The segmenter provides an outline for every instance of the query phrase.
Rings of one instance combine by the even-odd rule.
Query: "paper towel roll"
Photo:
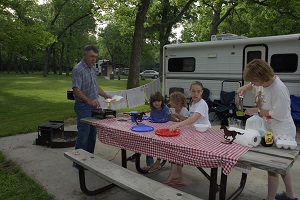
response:
[[[261,136],[257,130],[251,129],[244,130],[239,128],[231,127],[230,126],[229,130],[233,130],[237,132],[243,133],[243,135],[236,134],[236,140],[235,138],[234,142],[239,144],[251,147],[254,147],[260,144],[261,138]]]

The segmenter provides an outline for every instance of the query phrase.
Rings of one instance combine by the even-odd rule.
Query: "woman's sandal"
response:
[[[151,166],[143,166],[145,167],[141,168],[142,170],[147,171],[148,171],[148,173],[151,168]]]
[[[150,173],[154,172],[161,169],[161,168],[160,164],[158,167],[152,168],[155,166],[151,166],[149,170],[147,171]]]
[[[166,185],[173,187],[180,187],[188,185],[184,182],[176,179],[171,179],[173,180],[168,180],[164,182]]]

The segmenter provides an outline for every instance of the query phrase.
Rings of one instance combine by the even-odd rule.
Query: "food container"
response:
[[[138,114],[138,111],[132,111],[130,112],[131,120],[132,122],[136,122],[135,116]]]
[[[209,127],[209,125],[205,124],[194,124],[194,128],[195,127],[197,131],[201,132],[205,132]]]

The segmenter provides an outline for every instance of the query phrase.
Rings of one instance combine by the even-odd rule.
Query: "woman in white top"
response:
[[[243,77],[245,81],[250,81],[250,83],[238,89],[237,92],[239,96],[243,96],[248,91],[252,91],[256,93],[256,107],[246,109],[245,114],[250,115],[257,113],[262,117],[266,117],[268,115],[272,116],[271,126],[275,138],[278,137],[287,137],[292,140],[295,140],[296,128],[292,119],[290,109],[290,96],[287,88],[279,78],[280,77],[275,76],[273,69],[268,63],[260,59],[256,59],[247,64],[243,73]],[[296,199],[292,190],[292,179],[291,170],[285,175],[281,175],[282,178],[285,185],[286,191],[282,193],[276,193],[279,185],[279,174],[272,172],[268,172],[268,194],[266,200],[291,200]]]

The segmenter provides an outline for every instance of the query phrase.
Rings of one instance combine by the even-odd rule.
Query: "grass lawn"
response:
[[[33,132],[37,131],[38,126],[42,125],[50,120],[67,120],[76,116],[73,109],[74,101],[67,99],[67,90],[70,90],[72,86],[72,81],[70,76],[49,74],[48,77],[42,77],[42,73],[26,74],[18,74],[14,73],[8,74],[4,73],[0,73],[0,83],[1,87],[0,94],[0,106],[1,110],[0,115],[1,126],[0,127],[0,137],[25,133]],[[106,91],[111,91],[126,90],[127,80],[107,80],[100,76],[98,80],[100,86]],[[133,109],[139,111],[148,111],[150,106],[146,105]],[[148,83],[151,80],[140,80],[141,85]],[[123,109],[116,112],[121,112],[128,111],[128,109]]]
[[[25,133],[36,132],[39,126],[51,120],[55,120],[74,121],[76,116],[73,109],[74,101],[67,99],[67,90],[71,90],[72,82],[71,78],[64,75],[57,75],[49,74],[48,77],[42,77],[42,73],[24,74],[8,73],[0,73],[0,83],[1,87],[0,94],[0,137]],[[54,199],[54,197],[48,194],[44,188],[29,177],[17,166],[11,161],[6,159],[0,151],[0,199],[13,200],[24,199],[22,200],[43,199]],[[102,77],[99,77],[98,82],[101,87],[106,91],[117,91],[126,89],[127,80],[106,80]],[[143,111],[149,111],[149,105],[144,105],[133,109],[140,112]],[[139,84],[144,85],[152,80],[141,80]],[[130,111],[130,109],[123,109],[116,112],[125,112]]]
[[[49,200],[56,199],[52,195],[48,194],[46,190],[32,179],[25,174],[20,168],[11,161],[6,159],[0,151],[0,199],[5,200],[20,200],[18,199],[27,200],[38,200],[42,199],[45,200]]]

